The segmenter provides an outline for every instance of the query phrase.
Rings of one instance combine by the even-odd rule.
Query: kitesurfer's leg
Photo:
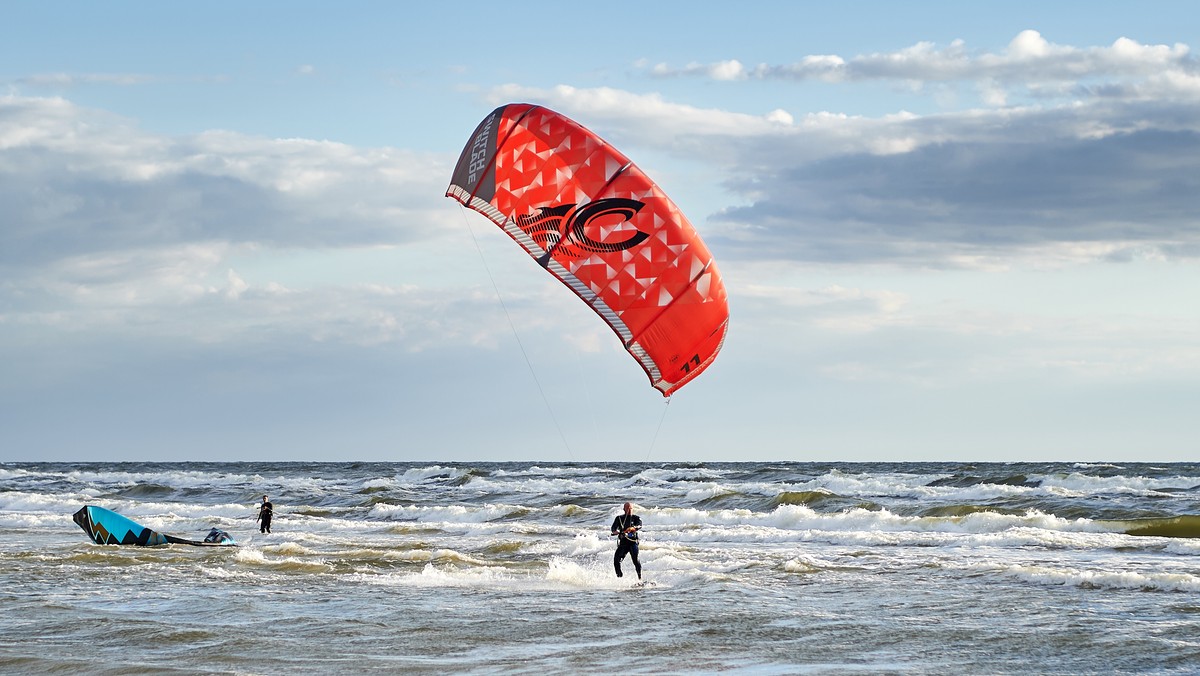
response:
[[[631,543],[630,550],[631,558],[640,581],[642,575],[642,571],[638,556],[639,552],[639,547],[637,543]]]
[[[626,542],[623,540],[619,542],[618,547],[614,555],[613,562],[617,578],[623,577],[623,574],[621,566],[621,561],[624,557],[626,553]]]

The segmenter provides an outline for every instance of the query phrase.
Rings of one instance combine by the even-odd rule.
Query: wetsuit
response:
[[[630,555],[639,579],[641,579],[641,568],[638,556],[638,531],[624,532],[628,528],[640,528],[642,524],[639,516],[632,514],[628,515],[622,514],[615,517],[611,530],[618,532],[619,542],[613,561],[617,577],[622,577],[621,561],[626,554]]]
[[[261,505],[258,518],[261,522],[260,531],[262,533],[270,533],[270,529],[273,510],[273,506],[271,502],[265,502]]]

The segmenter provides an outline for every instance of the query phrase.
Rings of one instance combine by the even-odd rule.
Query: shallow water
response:
[[[730,463],[726,464],[338,463],[0,464],[0,671],[7,673],[130,673],[546,672],[928,674],[1196,673],[1200,667],[1200,531],[1200,465]],[[98,546],[70,520],[84,503],[108,507],[163,533],[196,538],[215,525],[241,541],[238,549]],[[641,556],[649,586],[632,589],[632,564],[621,581],[613,575],[608,527],[624,500],[632,500],[646,524]],[[270,494],[277,513],[272,535],[259,534],[253,519],[262,493]]]

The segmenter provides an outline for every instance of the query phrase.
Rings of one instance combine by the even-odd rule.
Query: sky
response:
[[[0,27],[0,461],[1078,461],[1196,461],[1200,442],[1200,44],[1200,6],[1187,2],[550,3],[517,3],[9,3]],[[507,101],[537,103],[574,118],[625,152],[686,212],[714,255],[729,293],[731,320],[724,349],[710,369],[666,401],[604,323],[485,218],[444,196],[456,158],[481,118]]]

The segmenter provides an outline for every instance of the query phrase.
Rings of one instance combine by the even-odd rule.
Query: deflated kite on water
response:
[[[711,254],[689,222],[667,196],[625,156],[589,130],[556,112],[532,104],[509,104],[496,109],[481,122],[461,154],[446,194],[494,221],[536,261],[584,300],[606,321],[664,396],[668,396],[706,370],[722,347],[728,323],[727,294]]]

